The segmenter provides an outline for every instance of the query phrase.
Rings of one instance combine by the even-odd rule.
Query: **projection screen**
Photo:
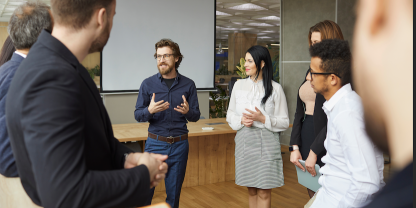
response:
[[[101,93],[128,92],[137,92],[143,80],[157,73],[158,73],[157,62],[154,57],[155,49],[155,43],[164,38],[170,38],[179,45],[184,58],[179,68],[179,73],[192,79],[195,83],[198,90],[214,90],[215,45],[215,20],[216,4],[215,0],[118,0],[116,8],[116,13],[110,38],[101,55]]]

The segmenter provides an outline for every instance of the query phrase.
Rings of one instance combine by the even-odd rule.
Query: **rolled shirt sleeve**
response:
[[[189,98],[186,98],[189,105],[189,110],[187,114],[185,114],[185,118],[189,121],[193,122],[197,122],[200,118],[200,113],[198,100],[196,87],[194,83],[192,83],[192,87],[190,89],[190,93],[188,97]]]
[[[148,107],[151,101],[151,96],[148,92],[145,84],[142,83],[140,88],[138,98],[136,104],[136,108],[134,114],[136,121],[141,122],[147,122],[154,116],[149,112]]]

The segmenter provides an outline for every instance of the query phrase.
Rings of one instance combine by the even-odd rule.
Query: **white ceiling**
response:
[[[0,0],[0,22],[7,22],[11,19],[10,18],[17,6],[25,2],[27,2],[27,0]],[[40,0],[48,5],[50,5],[50,0]]]
[[[217,0],[217,14],[216,25],[217,45],[220,40],[223,44],[227,42],[228,37],[228,33],[241,32],[258,34],[258,42],[268,42],[272,43],[279,42],[280,24],[280,0]]]
[[[228,38],[228,33],[241,32],[250,33],[254,33],[258,35],[258,42],[279,42],[280,24],[280,0],[217,0],[217,17],[216,22],[217,30],[216,28],[217,43],[221,42],[226,43]],[[8,22],[13,12],[17,6],[28,0],[0,0],[0,22]],[[50,5],[50,0],[41,0],[47,4]]]

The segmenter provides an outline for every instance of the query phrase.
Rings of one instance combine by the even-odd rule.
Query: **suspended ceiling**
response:
[[[279,42],[280,35],[280,0],[218,0],[217,5],[216,26],[217,44],[221,41],[224,45],[227,41],[229,33],[234,33],[238,32],[243,33],[252,33],[257,34],[258,42],[266,42],[274,43]]]
[[[27,2],[27,0],[0,0],[0,22],[7,22],[11,19],[10,18],[17,6],[25,2]],[[41,0],[41,1],[46,3],[46,4],[50,5],[50,0]]]
[[[228,34],[237,32],[257,34],[258,42],[279,42],[280,24],[280,0],[217,0],[216,30],[217,44],[221,41],[221,42],[225,43],[228,38]],[[0,0],[0,22],[8,22],[15,8],[27,0]],[[47,4],[50,5],[50,0],[41,0]]]

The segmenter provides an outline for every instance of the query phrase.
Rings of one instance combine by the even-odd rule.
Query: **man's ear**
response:
[[[332,86],[336,86],[340,81],[340,80],[336,75],[332,74],[330,76],[330,82]]]
[[[175,60],[175,62],[178,62],[179,61],[179,57],[176,57]]]
[[[364,14],[366,15],[370,18],[369,21],[369,31],[371,35],[376,35],[386,26],[387,12],[387,4],[386,0],[369,0],[372,1],[371,4],[374,5],[372,9],[367,12],[372,12],[372,16],[371,14]],[[365,2],[368,4],[369,2]]]
[[[100,30],[104,30],[105,29],[105,25],[108,24],[108,13],[106,9],[104,8],[102,8],[97,11],[95,16],[97,17],[97,26]]]

